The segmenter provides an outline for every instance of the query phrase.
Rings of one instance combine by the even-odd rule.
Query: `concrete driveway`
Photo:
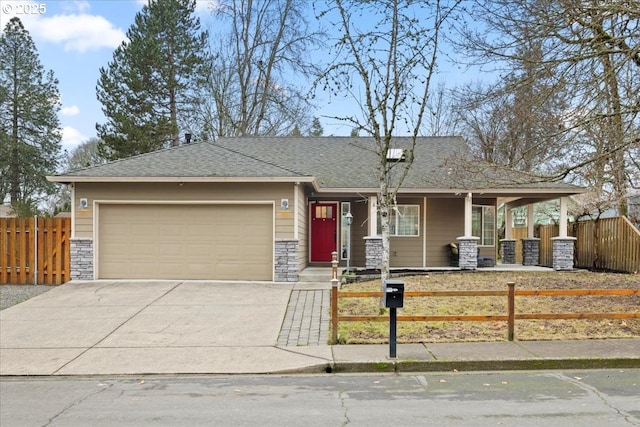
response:
[[[332,359],[329,346],[301,348],[277,348],[276,344],[293,284],[180,281],[73,281],[23,303],[0,312],[0,375],[59,375],[197,373],[254,373],[283,372],[326,364]]]

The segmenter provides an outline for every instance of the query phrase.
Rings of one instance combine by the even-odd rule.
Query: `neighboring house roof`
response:
[[[160,181],[190,180],[217,181],[223,180],[312,182],[316,188],[326,191],[359,191],[374,190],[379,187],[378,174],[379,158],[372,138],[352,137],[239,137],[235,138],[222,138],[214,143],[189,144],[140,155],[51,177],[50,180],[60,182],[90,182],[139,180]],[[415,161],[402,186],[404,191],[475,191],[484,189],[523,190],[547,190],[552,193],[571,194],[581,192],[579,188],[562,183],[544,182],[532,182],[527,175],[510,170],[494,168],[477,161],[472,162],[475,172],[467,166],[460,168],[460,159],[469,159],[469,149],[462,137],[419,137],[415,149]],[[411,138],[398,136],[391,141],[394,148],[409,148]]]

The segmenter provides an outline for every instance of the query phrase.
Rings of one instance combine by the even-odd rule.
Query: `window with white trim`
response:
[[[478,244],[481,246],[495,246],[496,221],[495,212],[495,206],[478,206],[474,205],[472,208],[472,235],[480,239]]]
[[[390,236],[419,236],[419,227],[420,209],[419,205],[397,205],[395,209],[390,209]],[[382,230],[380,214],[378,215],[378,230]]]

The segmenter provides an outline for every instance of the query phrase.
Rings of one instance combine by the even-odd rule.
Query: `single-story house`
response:
[[[71,278],[85,279],[184,279],[294,281],[306,266],[329,265],[336,250],[342,266],[348,259],[352,267],[379,268],[382,255],[377,210],[379,182],[377,168],[380,160],[373,150],[373,139],[354,137],[242,137],[221,139],[213,143],[196,143],[183,145],[49,177],[54,182],[69,184],[72,190]],[[398,193],[397,205],[391,216],[390,267],[395,268],[424,269],[450,266],[449,243],[458,245],[460,269],[477,269],[477,258],[498,260],[496,233],[496,209],[501,202],[515,207],[552,199],[563,199],[582,190],[563,183],[526,183],[524,174],[482,167],[473,173],[465,166],[460,174],[459,161],[469,149],[461,137],[420,137],[416,143],[414,164]],[[567,237],[564,248],[560,250],[558,269],[573,268],[573,242]],[[408,147],[409,138],[400,137],[393,139],[393,157]],[[351,226],[347,224],[348,212],[353,218]],[[565,251],[571,250],[570,262]],[[402,161],[401,155],[391,160]]]

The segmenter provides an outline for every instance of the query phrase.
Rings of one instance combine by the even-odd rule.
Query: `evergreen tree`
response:
[[[100,146],[101,155],[109,159],[122,158],[179,144],[181,125],[188,121],[198,102],[194,95],[202,77],[209,74],[210,61],[207,52],[207,32],[200,32],[200,21],[194,15],[196,0],[152,0],[136,15],[134,23],[127,32],[127,39],[116,50],[107,68],[101,68],[97,89],[97,98],[102,104],[107,123],[96,125],[99,138],[103,141]]]
[[[55,172],[59,160],[61,148],[61,134],[57,113],[60,108],[60,95],[57,87],[58,83],[51,70],[45,71],[40,61],[35,44],[19,18],[14,17],[6,24],[0,42],[0,128],[0,203],[9,195],[12,206],[35,206],[39,197],[53,190],[53,186],[46,180],[46,176]]]
[[[317,137],[323,135],[324,131],[323,127],[318,117],[314,117],[309,131],[309,136]]]

